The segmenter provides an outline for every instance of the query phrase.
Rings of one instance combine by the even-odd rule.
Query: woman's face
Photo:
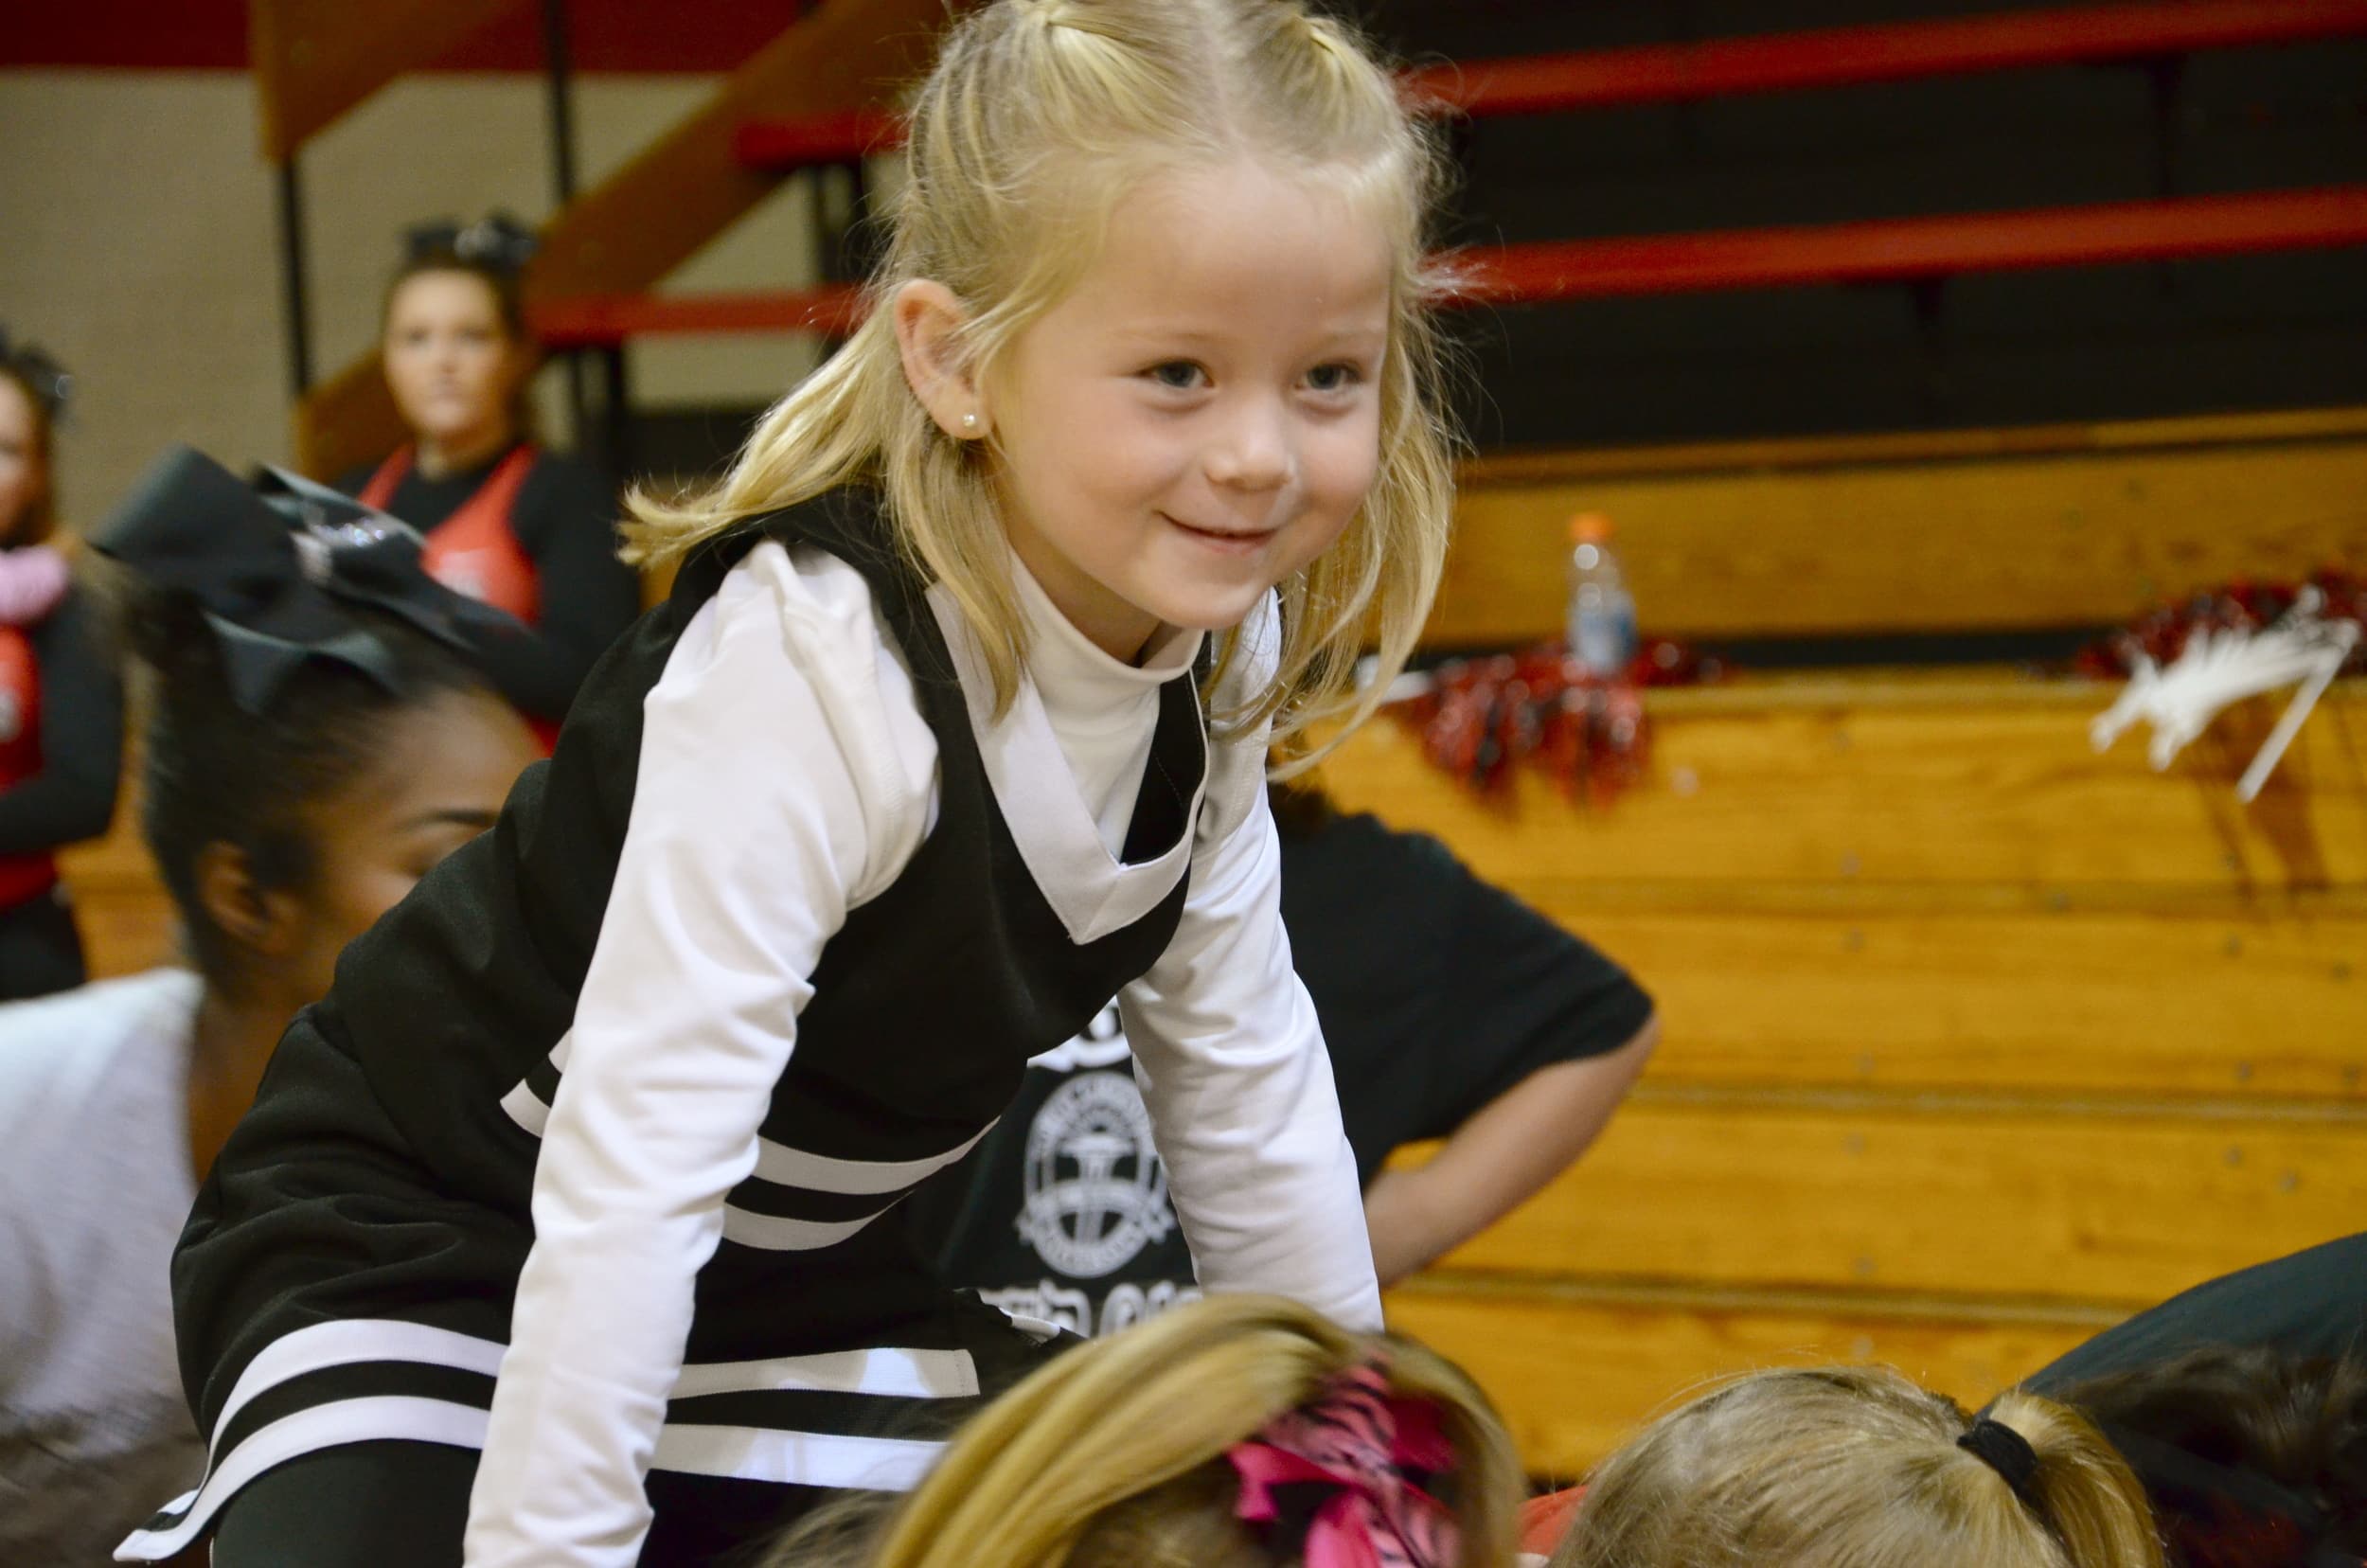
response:
[[[513,710],[488,691],[447,692],[399,711],[385,722],[377,759],[333,794],[316,801],[309,813],[319,871],[308,897],[307,945],[292,959],[292,979],[304,982],[308,997],[327,993],[340,951],[404,896],[440,860],[492,824],[512,783],[525,765],[541,755],[534,739]]]
[[[418,437],[445,448],[465,450],[493,444],[510,432],[512,397],[526,367],[525,355],[506,328],[493,288],[486,279],[464,270],[418,273],[400,283],[389,299],[382,348],[385,376],[402,417]]]
[[[22,525],[46,492],[47,485],[45,459],[42,448],[40,416],[25,388],[11,376],[0,374],[0,548],[14,543]]]

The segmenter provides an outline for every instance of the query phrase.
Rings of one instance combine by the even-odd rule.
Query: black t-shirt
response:
[[[2142,1371],[2206,1348],[2269,1351],[2294,1363],[2367,1356],[2367,1235],[2355,1235],[2205,1282],[2096,1336],[2028,1379],[2024,1387],[2056,1399],[2098,1400],[2090,1412],[2142,1481],[2171,1549],[2170,1561],[2198,1564],[2218,1559],[2215,1548],[2235,1541],[2277,1543],[2274,1560],[2300,1568],[2358,1568],[2360,1558],[2336,1544],[2341,1518],[2308,1478],[2314,1467],[2312,1446],[2297,1439],[2307,1411],[2279,1395],[2278,1434],[2230,1439],[2250,1422],[2220,1431],[2183,1398],[2162,1402],[2080,1387],[2091,1380]],[[2270,1560],[2247,1552],[2244,1560]]]
[[[568,455],[541,452],[519,489],[510,520],[511,530],[537,571],[541,607],[540,624],[529,636],[504,640],[487,650],[481,661],[489,679],[510,703],[525,713],[553,720],[562,718],[592,665],[641,610],[638,574],[617,559],[616,506],[613,490],[594,471]],[[414,466],[403,475],[384,510],[426,534],[443,524],[483,486],[508,454],[507,450],[479,466],[429,480]],[[377,471],[374,464],[343,474],[337,488],[358,496]]]
[[[1368,1182],[1399,1145],[1446,1134],[1542,1066],[1611,1052],[1635,1037],[1652,1014],[1651,999],[1615,964],[1520,901],[1478,880],[1437,841],[1356,814],[1282,837],[1282,905],[1295,961],[1323,1025],[1360,1178]],[[912,1223],[951,1284],[978,1289],[993,1304],[1087,1334],[1111,1331],[1196,1293],[1191,1260],[1171,1209],[1114,1006],[1081,1037],[1034,1060],[1020,1096],[971,1155],[910,1199]]]
[[[47,617],[26,631],[39,672],[41,772],[0,792],[0,856],[35,854],[105,834],[114,814],[121,765],[123,694],[118,662],[97,626],[87,594],[73,586]]]
[[[2086,1380],[2164,1363],[2192,1350],[2218,1346],[2269,1348],[2302,1359],[2367,1354],[2367,1233],[2336,1240],[2205,1282],[2093,1337],[2028,1379],[2023,1386],[2050,1397]]]

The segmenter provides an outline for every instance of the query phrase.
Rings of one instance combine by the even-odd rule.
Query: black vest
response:
[[[454,855],[345,953],[329,997],[299,1018],[201,1198],[175,1270],[185,1359],[207,1417],[243,1363],[283,1331],[330,1316],[394,1316],[505,1339],[517,1272],[531,1241],[528,1203],[539,1138],[501,1104],[522,1085],[546,1106],[559,1079],[550,1054],[569,1027],[600,928],[632,811],[644,702],[682,633],[737,561],[763,539],[817,545],[859,569],[905,659],[940,757],[936,822],[898,879],[828,939],[760,1133],[768,1141],[825,1161],[926,1162],[974,1139],[1012,1100],[1029,1058],[1072,1037],[1166,950],[1186,900],[1186,873],[1146,917],[1095,941],[1073,942],[1023,859],[989,783],[952,655],[921,584],[895,552],[873,496],[838,491],[739,527],[686,562],[669,600],[644,616],[586,681],[552,759],[526,771],[493,830]],[[917,1342],[949,1301],[900,1223],[868,1223],[831,1244],[783,1250],[725,1239],[700,1277],[687,1361],[708,1362]],[[1192,680],[1168,683],[1125,857],[1148,861],[1192,832],[1208,748]],[[824,1227],[884,1215],[907,1191],[825,1191],[756,1175],[729,1195],[732,1209]],[[715,800],[712,830],[728,832],[735,802]]]

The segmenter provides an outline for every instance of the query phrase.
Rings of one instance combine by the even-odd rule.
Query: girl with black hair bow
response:
[[[48,542],[57,527],[52,431],[70,392],[71,379],[52,359],[29,344],[14,346],[0,329],[0,1002],[42,995],[80,985],[85,973],[81,942],[56,867],[57,849],[104,834],[114,815],[120,764],[122,701],[119,675],[61,552]]]
[[[142,828],[180,917],[188,963],[0,1009],[0,1563],[95,1565],[165,1497],[195,1484],[205,1456],[183,1396],[173,1345],[168,1262],[202,1174],[246,1104],[289,1018],[327,989],[337,952],[438,860],[490,823],[513,777],[535,755],[530,734],[480,671],[488,651],[518,634],[504,619],[440,588],[418,568],[416,535],[326,490],[271,479],[259,494],[192,452],[167,457],[97,540],[122,581],[122,622],[149,678]]]
[[[383,301],[382,348],[383,374],[412,438],[381,462],[340,476],[339,488],[424,533],[426,569],[447,586],[505,611],[533,631],[499,651],[493,678],[549,743],[590,667],[641,608],[637,576],[618,560],[614,493],[589,468],[535,441],[525,388],[535,359],[521,295],[522,269],[535,248],[532,233],[497,214],[466,226],[445,222],[416,226]]]

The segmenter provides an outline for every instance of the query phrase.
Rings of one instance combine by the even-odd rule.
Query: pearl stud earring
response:
[[[974,434],[978,431],[980,421],[978,416],[974,411],[964,415],[962,419],[962,427],[966,433]]]

